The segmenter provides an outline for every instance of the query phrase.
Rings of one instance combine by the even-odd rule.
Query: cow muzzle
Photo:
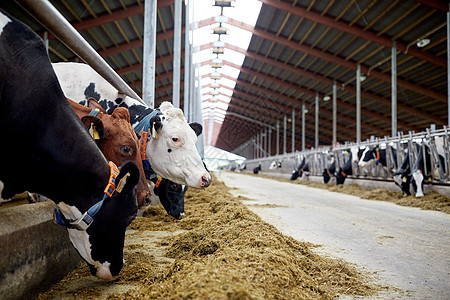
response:
[[[202,176],[201,181],[201,187],[204,188],[208,187],[211,184],[212,180],[211,176],[204,176],[206,175]]]

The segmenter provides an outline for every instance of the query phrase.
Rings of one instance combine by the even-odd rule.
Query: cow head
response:
[[[188,186],[181,185],[165,179],[162,179],[157,188],[156,185],[153,190],[156,196],[158,196],[161,203],[169,215],[170,215],[179,220],[185,217],[184,206],[184,195],[187,190]]]
[[[411,195],[410,189],[411,177],[410,175],[405,173],[400,170],[393,175],[394,183],[402,190],[402,194],[403,196],[407,196]]]
[[[339,168],[339,169],[335,176],[336,178],[336,185],[344,184],[347,174],[344,172],[343,172],[342,168]]]
[[[331,177],[330,175],[331,175],[329,170],[328,169],[324,169],[322,175],[323,175],[323,179],[324,183],[328,183]]]
[[[196,148],[197,137],[201,132],[201,125],[196,123],[188,124],[182,112],[179,108],[174,108],[170,102],[163,102],[159,108],[162,114],[152,118],[150,124],[151,136],[147,146],[147,157],[152,167],[158,175],[164,178],[171,178],[171,180],[179,184],[186,184],[191,187],[202,188],[209,186],[211,182],[211,176],[204,166],[200,156]]]
[[[119,273],[123,265],[123,252],[125,233],[126,228],[133,220],[136,216],[137,212],[137,204],[135,194],[135,187],[140,177],[138,167],[132,162],[127,162],[122,167],[119,174],[116,179],[116,187],[124,183],[123,189],[120,192],[116,190],[111,198],[107,198],[96,215],[91,225],[85,230],[81,230],[72,228],[68,228],[69,237],[74,247],[89,266],[92,274],[104,280],[110,280]],[[78,219],[86,209],[80,209],[75,206],[60,202],[58,205],[66,218],[71,219]]]
[[[96,141],[98,146],[108,160],[112,161],[117,165],[121,165],[127,161],[132,161],[139,167],[141,178],[137,186],[137,192],[138,206],[141,207],[150,202],[149,199],[151,193],[146,180],[139,151],[138,139],[130,123],[130,117],[129,112],[126,108],[120,107],[115,109],[111,115],[108,115],[104,109],[100,106],[96,100],[90,99],[88,102],[89,109],[97,109],[101,112],[95,116],[87,115],[86,108],[72,101],[70,103],[72,107],[93,136]],[[94,129],[98,134],[93,134]]]

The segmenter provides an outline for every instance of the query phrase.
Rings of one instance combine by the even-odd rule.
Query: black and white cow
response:
[[[125,231],[136,215],[137,207],[135,188],[140,176],[137,166],[132,162],[125,163],[119,171],[109,164],[65,98],[51,65],[42,40],[28,27],[0,10],[0,139],[3,145],[0,149],[0,198],[7,199],[17,193],[25,191],[36,192],[52,199],[59,208],[56,214],[58,221],[67,226],[70,239],[74,247],[90,267],[91,273],[105,280],[109,280],[119,273],[123,265],[123,251]]]
[[[425,180],[431,181],[433,179],[440,180],[439,165],[444,166],[444,156],[443,137],[438,137],[434,139],[437,153],[436,154],[438,158],[439,162],[432,157],[431,149],[429,145],[429,141],[425,141],[423,145],[419,146],[418,155],[413,167],[411,180],[413,188],[416,193],[416,197],[424,197],[423,184]]]
[[[278,168],[281,168],[282,166],[282,162],[280,161],[273,161],[269,167],[270,170]]]
[[[303,174],[308,175],[309,169],[309,160],[305,157],[304,156],[300,164],[299,165],[292,173],[290,180],[295,180],[298,178],[302,178]]]
[[[406,150],[404,158],[399,168],[393,175],[394,183],[398,186],[399,186],[402,191],[403,196],[407,196],[411,195],[410,188],[411,180],[410,163],[410,159],[409,154]]]
[[[119,94],[119,92],[88,65],[80,63],[57,63],[53,66],[65,95],[72,100],[84,105],[87,99],[92,98],[96,99],[105,110],[110,114],[118,107],[128,108],[133,128],[144,143],[146,157],[155,172],[159,175],[176,183],[196,188],[203,188],[209,186],[211,182],[211,175],[204,167],[202,160],[196,148],[197,136],[202,132],[202,126],[196,122],[188,124],[180,108],[174,108],[170,102],[163,102],[160,106],[157,115],[153,109],[130,97]],[[149,126],[148,139],[144,130],[145,126]]]
[[[334,177],[335,175],[336,168],[335,164],[334,157],[332,161],[329,165],[328,168],[325,168],[322,175],[323,175],[323,179],[324,183],[328,183],[333,175]]]
[[[146,167],[145,170],[146,176],[151,182],[151,186],[153,193],[150,197],[151,199],[151,204],[160,202],[168,214],[179,220],[183,219],[185,217],[184,202],[184,196],[188,186],[178,184],[171,181],[163,178],[157,175],[151,167],[149,168]]]
[[[359,164],[360,167],[365,168],[372,165],[377,165],[381,164],[383,167],[387,168],[387,152],[386,148],[382,148],[380,147],[382,146],[378,145],[377,146],[367,147],[362,154],[358,164]],[[396,149],[392,147],[392,152],[395,165],[397,161]]]
[[[336,179],[336,185],[344,184],[345,180],[346,179],[348,175],[352,175],[353,173],[353,162],[354,164],[353,155],[354,151],[351,151],[349,154],[348,160],[344,163],[343,167],[339,168],[337,172],[335,173]]]

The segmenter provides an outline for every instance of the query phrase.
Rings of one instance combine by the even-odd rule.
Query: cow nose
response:
[[[202,187],[204,188],[208,187],[211,183],[212,179],[210,178],[212,177],[202,176]]]

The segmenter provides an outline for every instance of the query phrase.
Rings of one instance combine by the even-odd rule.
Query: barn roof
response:
[[[306,119],[306,147],[314,146],[314,100],[317,94],[320,100],[320,144],[331,144],[332,132],[332,101],[324,101],[332,92],[333,83],[336,82],[338,93],[338,142],[354,141],[356,129],[356,71],[358,64],[365,79],[361,84],[362,110],[362,138],[391,135],[391,49],[394,41],[397,47],[398,130],[406,132],[410,130],[420,131],[435,123],[438,127],[447,124],[447,19],[448,3],[438,0],[356,0],[346,1],[324,0],[261,0],[262,6],[255,27],[238,20],[228,19],[228,25],[251,31],[252,37],[247,49],[239,48],[239,42],[226,44],[225,48],[245,54],[242,66],[224,60],[225,65],[239,69],[239,74],[232,92],[224,119],[214,123],[212,145],[227,150],[235,149],[266,127],[262,124],[273,126],[287,114],[289,119],[293,108],[296,112],[296,149],[301,149],[301,133],[300,110],[303,103],[309,110]],[[62,13],[97,51],[138,94],[142,93],[143,2],[139,0],[51,0],[52,4]],[[172,89],[173,36],[174,0],[158,0],[157,31],[156,103],[171,99]],[[42,36],[45,30],[14,1],[1,1],[0,7],[26,23]],[[49,33],[49,55],[52,61],[76,61],[76,56]],[[418,41],[429,39],[429,44],[419,48]],[[290,131],[287,140],[290,148]],[[206,128],[210,122],[205,118]],[[203,47],[213,47],[209,43]],[[183,104],[183,92],[180,97]]]

